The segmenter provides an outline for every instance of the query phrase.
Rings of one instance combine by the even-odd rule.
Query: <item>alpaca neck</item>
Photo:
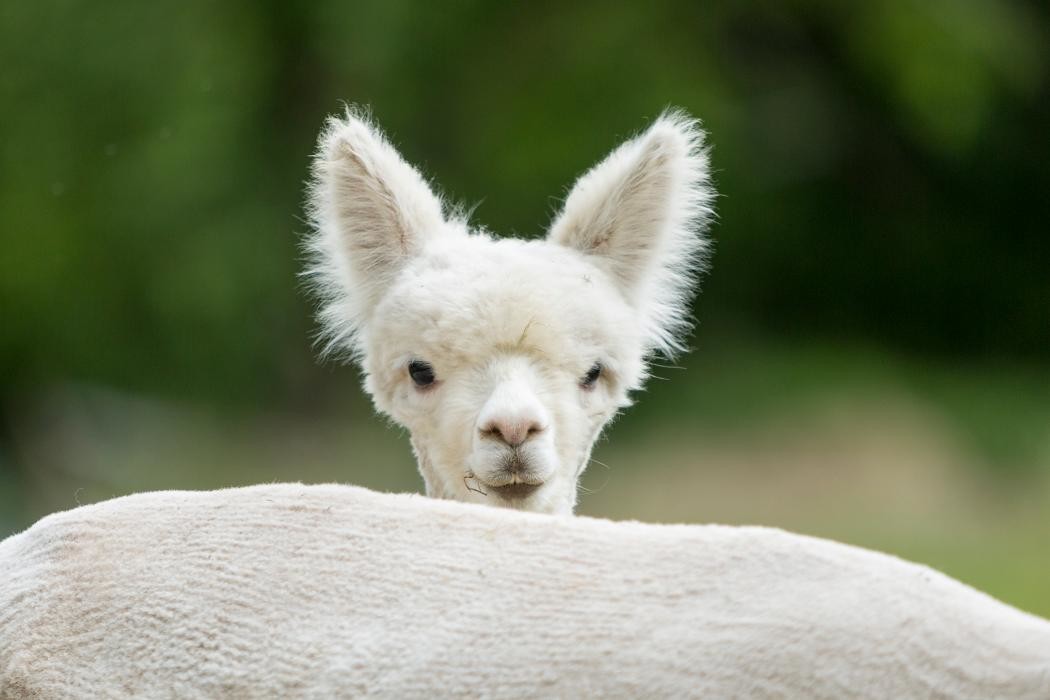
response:
[[[435,467],[427,451],[421,442],[413,436],[409,439],[416,459],[418,469],[424,480],[426,495],[433,498],[454,499],[455,495],[453,491],[449,489],[443,477]]]

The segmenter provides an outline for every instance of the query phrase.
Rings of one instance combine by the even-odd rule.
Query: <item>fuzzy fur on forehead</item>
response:
[[[369,353],[380,357],[375,365],[398,372],[409,359],[423,359],[435,365],[440,374],[445,368],[483,362],[498,353],[533,356],[582,374],[598,359],[611,367],[638,350],[641,331],[636,315],[604,271],[578,252],[546,241],[495,240],[481,234],[441,240],[430,245],[424,255],[408,264],[377,309],[362,337]]]
[[[348,352],[360,360],[379,313],[413,298],[423,305],[445,304],[428,318],[458,319],[461,337],[485,325],[484,337],[496,344],[509,342],[532,322],[526,336],[562,333],[583,342],[591,321],[615,325],[605,332],[632,338],[640,355],[656,351],[671,356],[683,349],[689,327],[689,300],[708,248],[703,232],[712,216],[713,190],[709,183],[707,156],[697,122],[678,112],[665,113],[640,135],[626,142],[581,177],[568,196],[545,241],[493,240],[483,233],[471,232],[463,219],[452,214],[415,168],[406,163],[366,114],[349,110],[342,116],[328,119],[314,160],[308,207],[313,230],[306,243],[311,262],[305,274],[322,303],[319,313],[324,353]],[[411,294],[411,285],[425,278],[429,295]],[[416,309],[400,308],[411,318],[423,318]],[[420,342],[426,343],[427,327],[420,325]],[[634,316],[626,321],[619,309],[629,309]],[[442,278],[450,288],[438,294]]]

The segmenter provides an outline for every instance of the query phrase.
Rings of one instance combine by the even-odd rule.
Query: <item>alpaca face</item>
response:
[[[483,232],[471,231],[465,221],[446,218],[441,204],[422,179],[367,121],[351,114],[331,121],[322,136],[312,193],[314,277],[325,303],[320,314],[332,349],[349,349],[365,371],[365,386],[378,409],[409,430],[428,495],[554,513],[571,513],[576,501],[577,483],[600,431],[644,381],[648,355],[680,349],[688,296],[704,244],[699,232],[711,214],[706,162],[694,123],[680,116],[662,117],[646,133],[626,143],[578,181],[545,240],[495,239]]]
[[[644,370],[641,332],[636,314],[605,273],[576,251],[545,241],[525,242],[464,235],[437,242],[412,261],[376,308],[364,341],[365,385],[380,410],[408,428],[430,495],[552,512],[569,512],[575,503],[576,479],[587,463],[592,445],[603,425],[628,401],[627,392],[640,384]]]

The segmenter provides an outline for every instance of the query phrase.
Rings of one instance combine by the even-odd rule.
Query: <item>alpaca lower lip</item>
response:
[[[539,489],[542,484],[518,483],[514,483],[501,486],[487,486],[488,491],[497,495],[506,500],[514,500],[526,498]]]

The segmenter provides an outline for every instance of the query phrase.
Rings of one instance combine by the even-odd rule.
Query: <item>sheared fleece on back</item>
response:
[[[209,492],[162,492],[125,497],[51,516],[0,544],[0,698],[419,697],[563,697],[1050,698],[1050,625],[924,567],[873,552],[769,529],[714,526],[659,526],[525,513],[403,495],[382,495],[358,488],[288,484]]]

